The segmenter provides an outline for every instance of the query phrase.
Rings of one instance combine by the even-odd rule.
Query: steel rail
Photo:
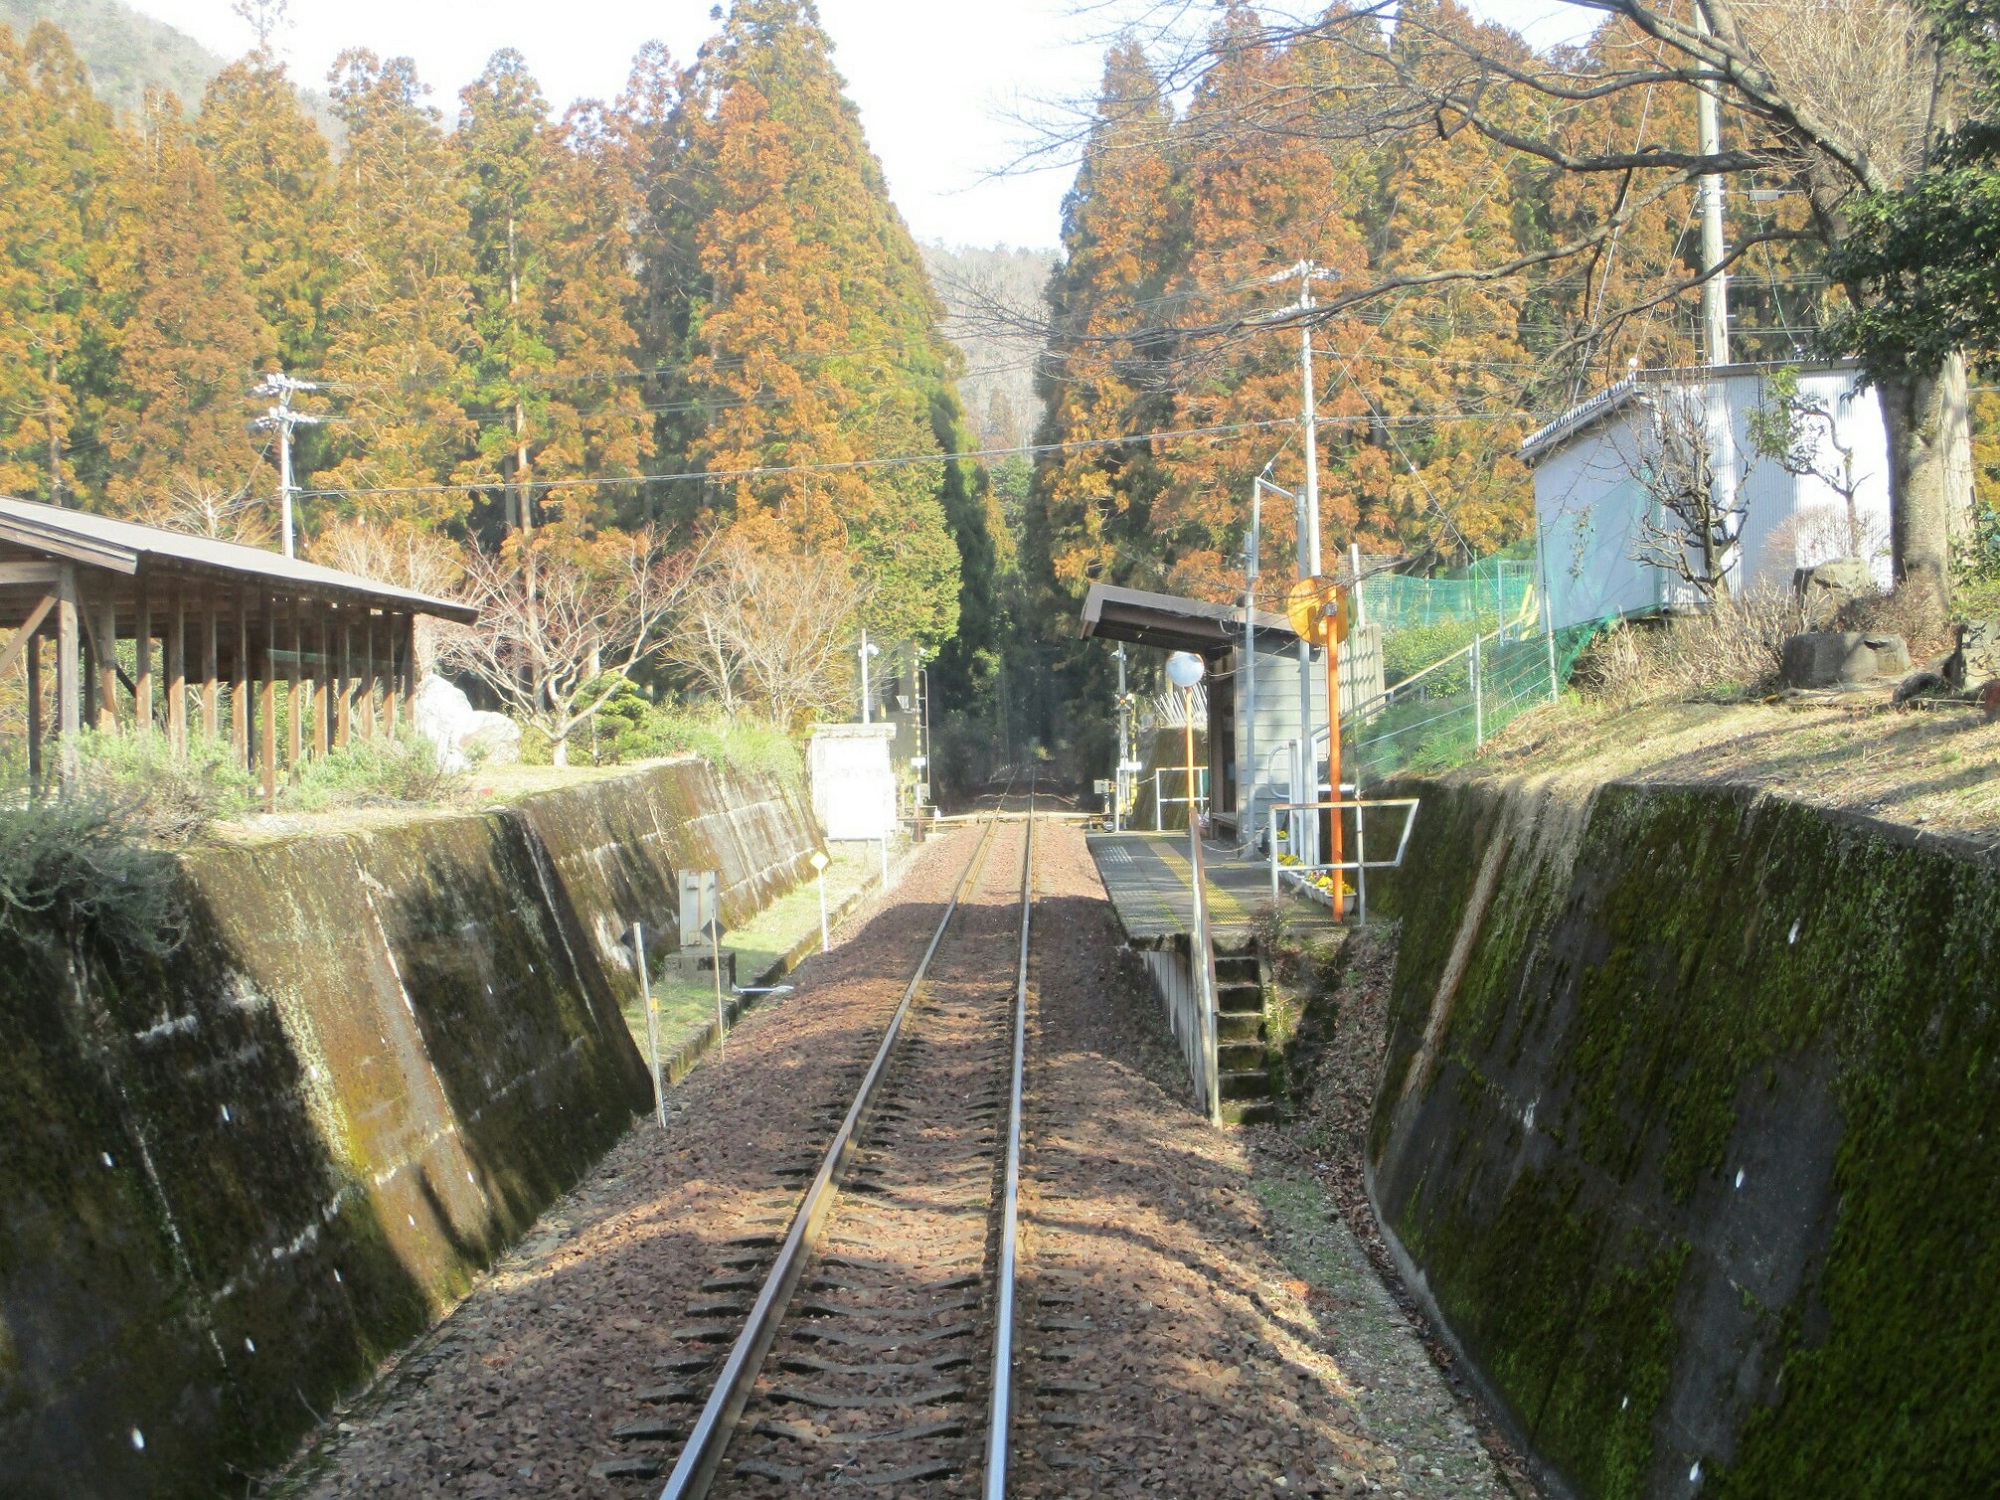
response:
[[[660,1500],[702,1500],[713,1482],[835,1197],[839,1175],[855,1147],[855,1138],[873,1100],[903,1026],[962,899],[976,872],[981,872],[1001,821],[996,808],[896,1009],[867,1072],[804,1197],[745,1323],[660,1495]]]
[[[1031,779],[1021,890],[1021,916],[1002,1218],[996,1286],[996,1314],[990,1395],[991,1406],[984,1491],[985,1500],[1005,1500],[1009,1456],[1012,1348],[1015,1302],[1019,1188],[1031,918],[1033,902],[1034,783]]]

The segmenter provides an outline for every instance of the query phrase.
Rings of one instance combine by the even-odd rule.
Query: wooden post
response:
[[[419,670],[416,647],[417,639],[417,618],[414,613],[403,617],[405,641],[405,703],[413,729],[415,724],[415,713],[414,700],[420,685]]]
[[[72,785],[78,769],[77,737],[80,731],[80,702],[81,672],[76,573],[74,564],[62,563],[59,570],[57,682],[60,777],[64,788]]]
[[[275,812],[277,790],[276,657],[277,627],[275,598],[266,594],[263,600],[261,649],[258,700],[259,730],[259,759],[266,812]]]
[[[251,740],[250,659],[249,606],[243,590],[232,591],[232,602],[234,606],[236,643],[231,666],[231,747],[236,763],[248,771],[255,770],[254,754]]]
[[[302,637],[299,602],[295,599],[288,610],[289,636],[291,651],[287,674],[288,714],[288,768],[295,779],[302,758],[304,701],[301,667]]]
[[[93,644],[96,658],[98,726],[101,732],[115,733],[118,727],[117,708],[117,642],[115,604],[107,577],[99,607],[96,638]]]
[[[203,688],[202,695],[202,718],[204,735],[212,741],[220,734],[220,698],[217,607],[214,587],[208,586],[203,590],[202,655]]]
[[[376,703],[377,681],[375,616],[371,611],[363,615],[364,655],[362,669],[360,716],[360,732],[364,738],[373,739],[376,733]]]
[[[383,617],[384,635],[384,647],[387,664],[384,698],[384,717],[385,732],[392,736],[398,731],[401,704],[399,659],[399,617],[385,613]]]
[[[330,719],[333,709],[334,680],[333,667],[333,628],[329,612],[322,606],[320,613],[316,708],[313,718],[315,756],[324,756],[330,749]]]
[[[175,755],[185,757],[188,747],[186,700],[186,615],[184,586],[175,584],[165,649],[167,680],[166,696],[167,724],[170,747]]]
[[[42,756],[41,653],[42,639],[39,631],[27,643],[25,659],[27,703],[28,770],[31,786],[39,787],[43,776]]]
[[[135,580],[135,642],[134,723],[136,732],[144,736],[154,730],[153,689],[152,616],[149,585],[144,576]]]
[[[343,609],[339,622],[340,652],[340,672],[335,733],[337,748],[346,749],[350,741],[354,705],[353,700],[355,684],[353,660],[353,647],[351,618],[347,610]]]

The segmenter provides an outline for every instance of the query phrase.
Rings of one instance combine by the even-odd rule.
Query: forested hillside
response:
[[[969,432],[979,449],[1012,448],[1027,443],[1040,419],[1035,371],[1044,342],[1038,328],[1049,278],[1057,259],[1053,251],[1001,247],[987,248],[930,244],[923,247],[926,264],[948,315],[944,330],[966,359],[958,382]]]
[[[221,70],[225,62],[181,31],[112,0],[0,0],[0,23],[22,37],[40,20],[49,20],[62,29],[86,67],[97,95],[119,112],[134,112],[141,107],[148,86],[172,91],[185,100],[197,98],[208,80]]]

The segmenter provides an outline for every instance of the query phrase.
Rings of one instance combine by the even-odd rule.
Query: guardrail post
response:
[[[1365,848],[1365,809],[1359,797],[1359,788],[1357,784],[1355,844],[1355,858],[1357,869],[1357,925],[1363,927],[1367,926],[1367,864]]]
[[[1475,633],[1471,658],[1471,681],[1475,712],[1475,749],[1483,747],[1483,705],[1481,659],[1481,638]]]

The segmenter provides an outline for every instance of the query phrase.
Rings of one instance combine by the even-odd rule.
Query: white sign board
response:
[[[813,735],[808,751],[808,766],[815,814],[828,840],[880,840],[894,832],[897,809],[897,789],[890,759],[890,746],[896,731],[894,725],[822,725]]]

